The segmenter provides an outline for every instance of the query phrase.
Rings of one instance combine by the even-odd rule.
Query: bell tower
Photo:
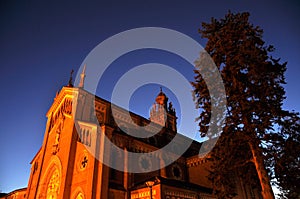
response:
[[[176,116],[176,112],[173,106],[171,101],[168,106],[168,98],[164,92],[163,93],[162,88],[160,88],[160,91],[155,100],[155,102],[152,107],[150,111],[150,120],[160,125],[170,129],[176,132],[177,130],[176,124],[177,125],[176,121],[177,117]]]

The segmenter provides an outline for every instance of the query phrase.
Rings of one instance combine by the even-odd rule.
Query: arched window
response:
[[[76,199],[84,199],[84,195],[81,193],[79,193],[76,197]]]
[[[51,176],[51,177],[48,183],[47,190],[47,194],[46,199],[56,199],[58,198],[58,194],[60,185],[60,180],[59,171],[56,169],[55,169]]]

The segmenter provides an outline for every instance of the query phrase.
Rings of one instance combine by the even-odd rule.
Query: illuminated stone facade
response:
[[[170,142],[177,133],[176,124],[176,113],[171,104],[167,105],[168,99],[162,91],[158,95],[150,113],[150,120],[165,127],[154,137],[139,139],[128,135],[121,130],[125,128],[130,131],[131,123],[124,115],[126,110],[118,107],[115,116],[122,122],[123,128],[117,126],[112,116],[111,109],[111,104],[107,101],[94,96],[82,88],[67,86],[60,91],[47,113],[47,123],[43,143],[40,149],[31,162],[31,171],[25,198],[32,199],[37,199],[41,198],[50,199],[60,198],[83,199],[99,198],[104,199],[150,199],[150,189],[152,189],[152,199],[189,199],[212,198],[211,191],[211,185],[206,177],[209,173],[206,169],[209,165],[205,159],[199,157],[198,154],[201,143],[194,141],[186,152],[172,164],[155,171],[147,172],[152,166],[163,163],[165,157],[156,157],[152,159],[143,156],[136,162],[128,162],[128,157],[116,149],[110,149],[106,147],[102,137],[106,136],[121,150],[133,152],[146,152],[155,150]],[[146,172],[137,174],[125,172],[110,168],[103,164],[90,153],[91,149],[102,158],[108,158],[112,164],[119,164],[129,167],[134,164]],[[239,195],[235,198],[259,198],[259,190],[250,189],[241,180],[237,179],[237,191]],[[132,120],[137,124],[144,126],[148,124],[149,120],[130,112]],[[149,187],[144,183],[148,181],[153,182],[153,186]],[[176,153],[176,143],[172,149],[172,153]],[[184,136],[180,136],[181,140],[190,139]],[[161,113],[162,108],[168,111]]]

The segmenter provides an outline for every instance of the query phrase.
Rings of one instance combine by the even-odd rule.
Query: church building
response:
[[[187,137],[177,132],[176,111],[172,106],[164,92],[160,90],[157,96],[153,96],[154,103],[150,113],[150,120],[131,112],[129,120],[125,115],[128,111],[116,106],[105,100],[90,93],[84,89],[84,73],[79,86],[73,86],[71,82],[62,88],[55,98],[47,113],[47,123],[45,128],[43,144],[31,162],[31,171],[27,189],[21,189],[21,194],[17,190],[1,198],[55,199],[176,199],[208,199],[213,198],[211,184],[207,178],[208,174],[209,163],[205,158],[199,156],[199,150],[202,144]],[[168,158],[172,160],[173,154],[177,153],[181,143],[175,143],[166,156],[155,155],[150,158],[146,155],[142,155],[134,162],[129,160],[128,154],[132,152],[145,154],[159,149],[171,142],[177,134],[182,141],[190,140],[191,144],[187,150],[170,164],[155,170],[151,170],[157,165],[164,164]],[[260,190],[251,187],[237,178],[236,182],[237,198],[244,199],[261,198]],[[154,128],[160,129],[158,133],[150,137],[138,138],[130,135],[125,131],[135,131],[131,121],[140,126],[146,126],[151,122],[155,123]],[[144,172],[127,172],[129,167],[134,167]],[[106,138],[111,141],[116,147],[109,147]],[[117,167],[113,168],[103,162],[104,160]],[[124,170],[117,169],[121,164]],[[112,106],[116,107],[112,113]]]

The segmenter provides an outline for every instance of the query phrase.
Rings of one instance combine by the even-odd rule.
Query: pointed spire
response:
[[[164,92],[162,91],[162,87],[160,87],[160,91],[156,98],[156,103],[162,105],[163,105],[163,106],[167,111],[167,105],[168,99]]]
[[[70,78],[67,86],[69,87],[73,87],[73,76],[72,78],[74,71],[72,68],[70,75]]]
[[[84,82],[86,74],[85,76],[86,67],[86,63],[83,68],[82,73],[80,75],[80,81],[78,87],[80,88],[84,88]]]

